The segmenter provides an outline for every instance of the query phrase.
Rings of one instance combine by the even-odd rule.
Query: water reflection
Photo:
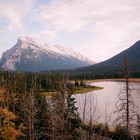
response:
[[[74,95],[76,99],[77,103],[76,105],[78,106],[81,117],[85,121],[90,119],[91,117],[95,122],[108,123],[111,125],[113,124],[111,123],[115,120],[116,116],[114,113],[116,110],[116,102],[118,99],[118,95],[124,86],[124,83],[122,82],[114,82],[110,81],[106,82],[96,82],[90,85],[101,86],[99,87],[104,87],[104,89],[91,92],[90,92],[83,94]],[[131,83],[132,95],[133,98],[137,107],[138,107],[138,112],[140,115],[140,84],[138,83]]]

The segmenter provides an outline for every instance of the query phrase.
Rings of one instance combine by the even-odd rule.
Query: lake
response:
[[[109,123],[109,125],[112,125],[112,123],[116,118],[116,114],[114,113],[117,109],[116,108],[116,103],[118,100],[118,95],[124,88],[124,82],[102,81],[104,82],[95,82],[89,85],[101,86],[99,87],[104,87],[104,89],[90,92],[87,93],[74,95],[74,98],[75,96],[77,102],[76,105],[79,109],[80,114],[81,118],[87,121],[90,120],[91,117],[93,121],[98,122],[105,123]],[[130,86],[131,90],[131,94],[136,106],[137,113],[140,114],[140,83],[131,83]],[[83,115],[84,114],[86,115]]]

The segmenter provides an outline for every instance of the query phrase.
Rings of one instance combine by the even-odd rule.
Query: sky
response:
[[[103,61],[111,57],[133,45],[136,41],[140,40],[140,0],[0,0],[0,57],[4,51],[12,47],[17,41],[20,36],[28,36],[42,43],[54,44],[58,44],[63,46],[72,48],[85,56],[89,57],[92,61],[98,62]]]

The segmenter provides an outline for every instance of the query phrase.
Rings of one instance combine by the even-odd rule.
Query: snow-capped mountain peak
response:
[[[59,45],[42,45],[42,44],[35,41],[31,38],[26,36],[25,37],[21,36],[23,37],[20,37],[15,45],[10,49],[3,53],[1,61],[1,68],[6,69],[14,70],[29,71],[51,70],[58,69],[68,69],[75,68],[88,65],[92,63],[93,62],[84,57],[80,54],[74,51],[73,49],[69,48],[65,48]]]
[[[37,47],[41,47],[41,44],[35,41],[30,37],[26,36],[22,36],[20,37],[19,38],[17,43],[18,45],[17,46],[22,48],[26,48],[25,49],[31,46]]]
[[[20,36],[18,40],[28,42],[35,42],[31,37],[27,36]]]

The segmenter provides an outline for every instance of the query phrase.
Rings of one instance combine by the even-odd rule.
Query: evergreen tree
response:
[[[69,87],[68,95],[66,99],[66,103],[65,114],[65,125],[66,135],[67,135],[69,140],[79,140],[80,138],[80,134],[79,132],[81,128],[81,121],[78,113],[78,109],[75,105],[76,102],[74,97],[72,97],[74,90],[73,92],[73,87],[71,87],[70,89]]]
[[[38,93],[36,96],[36,103],[37,111],[35,117],[35,131],[36,139],[39,140],[49,140],[50,138],[50,124],[51,126],[50,117],[50,106],[47,102],[46,98]]]
[[[75,87],[79,87],[79,81],[75,80]]]

